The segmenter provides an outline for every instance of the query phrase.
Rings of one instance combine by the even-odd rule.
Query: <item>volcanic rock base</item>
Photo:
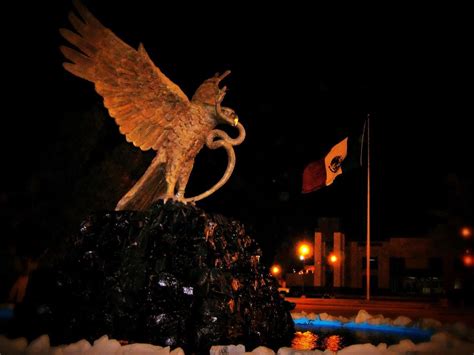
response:
[[[49,334],[53,344],[69,343],[85,338],[91,341],[103,335],[133,343],[142,342],[174,347],[180,346],[187,352],[208,352],[212,344],[245,344],[249,350],[261,344],[273,348],[289,345],[294,333],[294,325],[289,311],[291,306],[279,296],[277,282],[259,262],[261,252],[255,241],[247,235],[242,224],[219,215],[211,215],[196,207],[170,201],[156,203],[146,212],[125,211],[98,213],[89,217],[81,224],[80,233],[48,252],[40,268],[31,278],[24,305],[17,307],[15,332],[33,338],[41,334]]]

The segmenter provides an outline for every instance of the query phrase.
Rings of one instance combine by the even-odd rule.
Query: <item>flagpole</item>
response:
[[[367,229],[366,252],[366,298],[368,302],[370,299],[370,257],[371,253],[370,246],[370,114],[367,115]]]

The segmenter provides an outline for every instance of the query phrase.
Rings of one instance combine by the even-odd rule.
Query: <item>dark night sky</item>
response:
[[[340,216],[350,239],[363,239],[365,211],[363,170],[352,171],[338,178],[332,186],[308,195],[300,195],[301,175],[305,164],[320,157],[345,134],[360,128],[367,112],[373,113],[373,234],[375,239],[397,236],[428,234],[438,225],[472,222],[471,132],[469,128],[473,113],[473,59],[467,33],[472,32],[464,22],[447,14],[455,26],[422,17],[422,13],[399,17],[353,18],[348,21],[341,16],[329,24],[321,22],[322,14],[307,20],[305,9],[273,6],[263,10],[236,4],[210,12],[191,7],[183,15],[184,4],[164,7],[147,1],[125,1],[118,4],[111,1],[83,1],[101,22],[134,47],[143,42],[155,64],[190,96],[201,82],[218,71],[233,70],[226,83],[230,90],[223,103],[236,110],[248,133],[247,139],[237,150],[237,165],[233,177],[220,191],[197,205],[209,211],[222,213],[242,220],[271,256],[283,241],[311,235],[319,216]],[[4,12],[17,23],[3,30],[5,89],[8,93],[3,112],[2,159],[4,163],[1,196],[3,216],[11,237],[29,243],[38,238],[51,241],[59,224],[78,220],[92,209],[114,208],[116,198],[90,203],[94,188],[78,181],[102,164],[110,153],[124,141],[111,119],[96,127],[81,123],[79,118],[101,111],[101,98],[95,94],[92,85],[65,72],[61,66],[63,59],[57,47],[64,43],[57,29],[68,26],[67,13],[73,6],[68,0],[30,4],[22,3]],[[203,152],[197,162],[189,193],[200,192],[218,179],[225,166],[224,153]],[[66,162],[80,162],[82,142],[87,142],[97,135],[88,166],[76,169]],[[129,155],[144,165],[151,157],[130,146]],[[57,222],[44,226],[44,215],[55,215]],[[79,158],[72,154],[75,143]]]

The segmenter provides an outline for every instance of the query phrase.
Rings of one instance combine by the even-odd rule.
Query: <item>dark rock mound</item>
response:
[[[49,251],[40,268],[31,278],[25,302],[17,308],[15,331],[31,338],[47,333],[54,344],[69,343],[84,338],[91,341],[103,335],[130,342],[145,342],[163,346],[182,347],[188,352],[208,352],[211,345],[244,343],[249,350],[259,345],[265,345],[274,348],[290,344],[294,331],[294,325],[289,312],[291,306],[279,296],[277,282],[259,262],[261,252],[255,241],[247,235],[242,224],[219,215],[211,215],[196,207],[174,202],[157,202],[145,213],[129,211],[98,213],[89,217],[81,224],[80,233]]]

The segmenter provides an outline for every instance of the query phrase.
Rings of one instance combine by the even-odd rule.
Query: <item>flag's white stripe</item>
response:
[[[333,172],[331,169],[331,163],[334,158],[340,157],[340,164],[345,159],[347,155],[348,141],[348,136],[340,142],[334,146],[326,156],[324,160],[325,161],[326,179],[326,186],[330,185],[338,175],[339,175],[343,172],[339,164],[336,171]]]

